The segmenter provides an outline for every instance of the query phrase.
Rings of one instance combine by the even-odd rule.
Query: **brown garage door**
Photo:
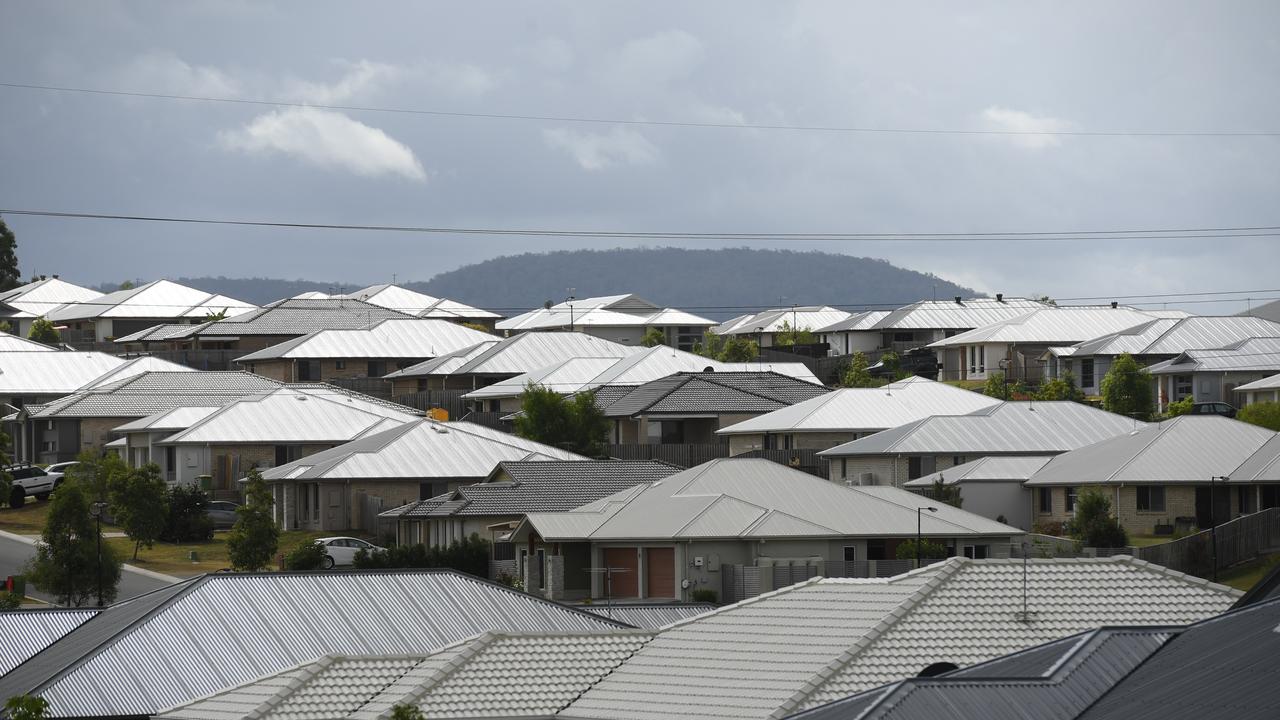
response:
[[[646,563],[647,597],[660,598],[676,598],[675,586],[674,548],[646,548]]]
[[[616,598],[631,598],[639,596],[638,587],[638,560],[636,548],[605,548],[604,553],[604,561],[606,566],[612,570],[612,596]],[[602,586],[602,590],[607,591],[607,586]]]

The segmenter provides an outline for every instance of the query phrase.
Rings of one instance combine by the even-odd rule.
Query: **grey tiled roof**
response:
[[[829,388],[772,372],[713,372],[709,373],[680,373],[641,385],[605,407],[604,414],[610,417],[626,417],[650,414],[692,414],[766,413],[831,392]]]
[[[663,479],[680,471],[678,467],[652,460],[591,460],[587,461],[518,461],[501,463],[491,477],[503,475],[511,479],[462,486],[450,492],[385,512],[382,517],[423,518],[455,515],[468,516],[520,515],[530,512],[566,511],[633,487]]]
[[[325,329],[357,329],[367,327],[385,319],[413,317],[403,313],[359,300],[349,299],[291,299],[278,301],[252,312],[201,326],[195,335],[204,336],[290,335],[302,335]]]
[[[245,372],[233,371],[211,371],[207,372],[145,372],[120,381],[73,394],[42,406],[28,406],[31,418],[71,417],[141,417],[182,407],[219,406],[250,395],[271,391],[285,385],[279,381]]]

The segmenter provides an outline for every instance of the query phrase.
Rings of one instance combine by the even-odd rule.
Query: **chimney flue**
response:
[[[1109,306],[1113,309],[1117,309],[1118,307],[1118,302],[1116,301],[1112,301]]]
[[[996,296],[996,301],[1002,303],[1003,301],[1003,293],[997,293]]]
[[[958,304],[962,304],[962,300],[961,296],[954,296],[954,302]]]

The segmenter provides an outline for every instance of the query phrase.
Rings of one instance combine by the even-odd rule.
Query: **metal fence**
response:
[[[376,542],[380,543],[388,536],[396,536],[396,520],[391,518],[381,518],[377,516],[386,508],[382,496],[370,495],[358,491],[355,496],[357,519],[360,524],[356,529],[361,530],[367,535],[374,537]]]
[[[454,390],[426,390],[396,396],[392,399],[396,403],[424,411],[437,408],[445,410],[451,420],[460,418],[470,412],[472,404],[461,397],[471,391],[464,389]]]
[[[1254,559],[1266,551],[1280,547],[1280,508],[1270,508],[1220,524],[1216,529],[1216,568],[1220,570]],[[1203,577],[1211,577],[1214,571],[1214,530],[1207,530],[1163,544],[1135,548],[1135,557],[1176,570]]]
[[[811,449],[772,449],[770,450],[755,450],[734,457],[755,458],[763,458],[825,479],[829,478],[829,460],[818,455],[819,450]]]
[[[813,357],[767,348],[761,348],[759,352],[759,360],[764,363],[803,363],[822,382],[828,384],[835,384],[839,379],[840,372],[851,361],[852,355],[829,357],[824,356]]]
[[[895,576],[916,569],[915,560],[894,560],[834,561],[812,563],[776,564],[770,568],[726,564],[721,566],[722,597],[725,604],[757,596],[763,591],[762,577],[768,577],[772,582],[771,588],[776,589],[799,583],[816,576],[854,578],[879,578]],[[921,567],[944,561],[940,559],[925,559],[920,562]]]
[[[514,431],[513,422],[503,420],[502,418],[509,416],[511,412],[481,412],[471,411],[457,417],[451,415],[451,418],[470,422],[504,432],[511,433]]]
[[[604,454],[611,458],[625,460],[659,460],[683,468],[693,467],[715,459],[729,457],[729,447],[727,443],[715,444],[629,444],[605,445]]]
[[[723,604],[728,604],[760,595],[760,568],[753,566],[731,565],[721,565],[722,590],[721,595]]]
[[[361,377],[359,378],[338,378],[330,379],[323,381],[329,384],[383,400],[391,401],[393,397],[392,382],[383,378],[371,377]]]

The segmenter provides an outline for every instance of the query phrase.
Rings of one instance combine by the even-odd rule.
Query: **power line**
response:
[[[0,214],[56,218],[282,228],[433,234],[625,239],[724,241],[775,240],[824,242],[1036,242],[1076,240],[1091,237],[1109,240],[1218,239],[1268,237],[1280,237],[1280,226],[1127,230],[1108,230],[1045,232],[905,233],[752,233],[730,232],[718,233],[684,232],[494,228],[315,223],[113,214],[20,209],[0,209]]]
[[[1229,130],[1187,131],[1081,131],[1059,130],[1032,131],[926,128],[896,128],[861,126],[727,123],[688,121],[649,120],[581,116],[475,112],[293,102],[287,101],[141,92],[9,82],[0,82],[0,87],[41,91],[172,100],[208,102],[261,106],[288,107],[478,119],[691,128],[877,134],[984,136],[1062,136],[1087,137],[1280,137],[1280,130],[1245,131]]]

